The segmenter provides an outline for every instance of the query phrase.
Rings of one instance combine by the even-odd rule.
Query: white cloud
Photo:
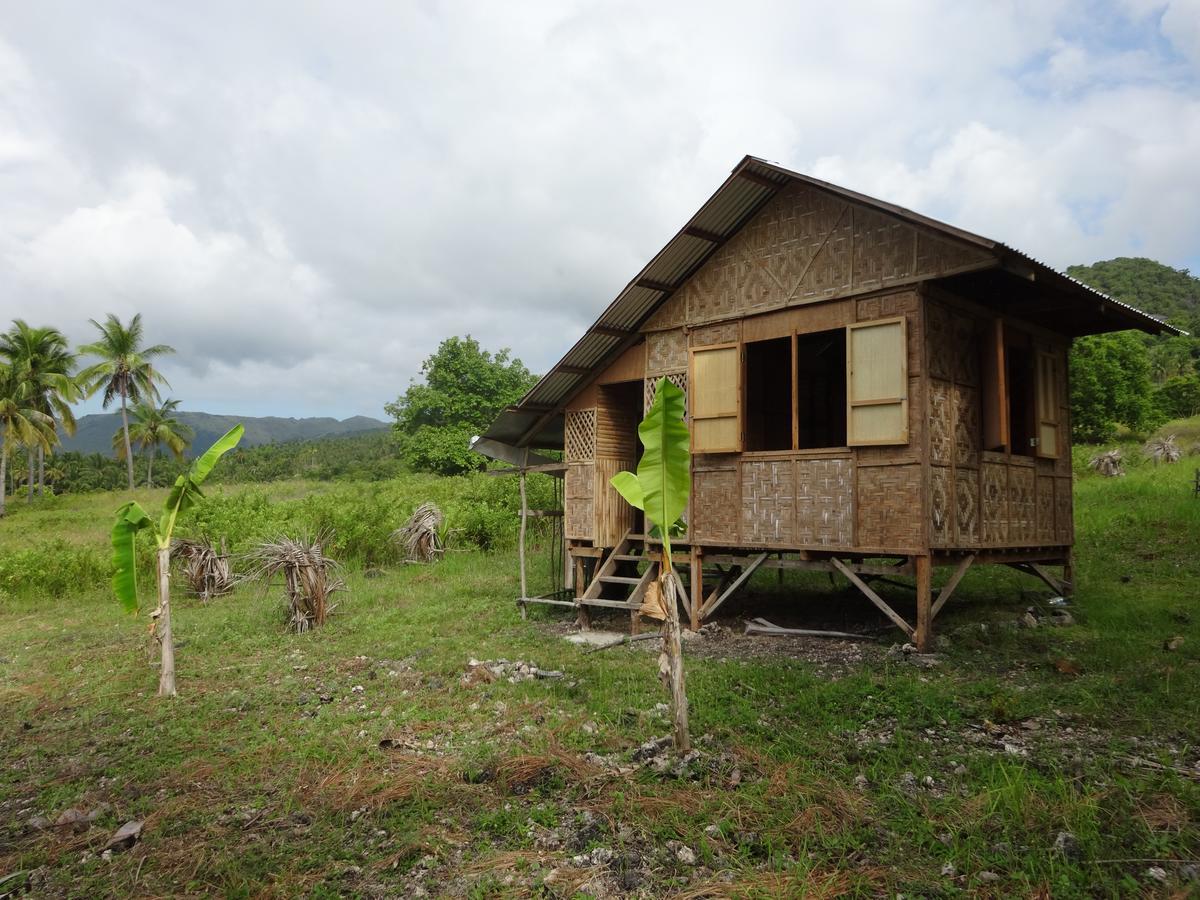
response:
[[[180,348],[168,370],[187,408],[289,414],[380,414],[443,336],[470,332],[490,347],[510,346],[536,370],[550,364],[748,151],[1008,241],[1059,266],[1124,253],[1145,253],[1175,265],[1197,265],[1200,133],[1196,0],[1131,0],[1102,16],[1081,0],[997,4],[857,2],[826,8],[773,4],[549,2],[297,7],[280,3],[153,7],[117,3],[66,16],[49,4],[13,5],[0,26],[0,292],[13,314],[54,322],[82,340],[87,319],[143,311],[152,337]]]

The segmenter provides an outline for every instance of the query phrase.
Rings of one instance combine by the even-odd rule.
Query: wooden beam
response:
[[[519,602],[520,614],[523,621],[527,618],[527,609],[524,599],[527,595],[526,554],[526,539],[528,512],[526,484],[526,473],[522,470],[519,477],[520,511],[519,542],[519,567],[521,598]],[[526,448],[525,455],[527,459],[529,452]]]
[[[485,438],[480,438],[471,443],[471,450],[495,460],[508,463],[516,467],[518,471],[522,468],[529,468],[533,466],[547,466],[552,468],[563,464],[528,449]]]
[[[701,612],[701,618],[706,618],[715,612],[767,559],[768,554],[764,552],[755,557],[744,569],[741,573],[723,593],[706,603]]]
[[[653,279],[645,278],[641,278],[634,283],[638,287],[660,292],[665,293],[670,293],[676,290],[678,286],[669,283],[657,281]]]
[[[699,630],[700,624],[700,614],[704,599],[703,590],[703,548],[693,545],[690,550],[690,598],[689,609],[690,627],[693,632]]]
[[[568,374],[583,375],[591,373],[592,369],[591,367],[563,364],[559,364],[553,368],[552,372]]]
[[[737,172],[737,176],[758,185],[774,190],[778,190],[786,184],[777,182],[763,175],[744,169]]]
[[[931,620],[935,618],[957,587],[962,578],[975,560],[975,554],[970,554],[963,558],[949,580],[942,588],[931,610]]]
[[[864,582],[839,559],[833,557],[830,561],[834,567],[846,577],[882,612],[895,624],[910,637],[914,636],[915,630]]]
[[[720,234],[693,226],[688,226],[682,231],[685,235],[712,243],[717,244],[723,243],[726,238]]]
[[[916,557],[916,582],[917,624],[914,637],[919,653],[928,653],[932,648],[932,607],[931,560],[928,554]]]

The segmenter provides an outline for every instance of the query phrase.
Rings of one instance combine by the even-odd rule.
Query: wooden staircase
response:
[[[576,602],[580,606],[581,616],[586,623],[586,607],[602,607],[630,610],[633,624],[633,631],[637,630],[637,613],[649,584],[658,577],[660,566],[659,560],[647,554],[643,535],[626,532],[612,552],[606,556],[596,570],[593,579]],[[602,596],[606,585],[621,585],[627,590],[625,599],[606,598]],[[623,568],[638,570],[638,575],[620,575],[616,573]]]

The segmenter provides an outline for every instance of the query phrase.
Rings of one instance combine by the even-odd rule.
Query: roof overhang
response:
[[[580,338],[517,404],[503,411],[483,436],[515,447],[554,448],[563,446],[563,408],[595,375],[640,338],[640,326],[715,253],[718,248],[737,233],[777,192],[795,180],[843,198],[880,210],[922,228],[987,251],[995,257],[995,266],[944,280],[977,279],[995,289],[1020,283],[1027,319],[1045,318],[1046,324],[1070,336],[1135,328],[1153,333],[1183,333],[1179,329],[1089,287],[1008,246],[907,209],[785,168],[747,155],[693,217],[624,288]],[[1048,304],[1045,309],[1031,308],[1030,297],[1038,294],[1044,288]]]

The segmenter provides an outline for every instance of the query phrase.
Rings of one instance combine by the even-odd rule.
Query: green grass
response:
[[[327,628],[300,637],[283,632],[279,592],[248,586],[205,606],[181,597],[174,603],[180,697],[158,700],[145,620],[123,616],[98,580],[51,599],[13,588],[0,602],[0,874],[34,871],[35,893],[54,896],[407,896],[417,883],[436,896],[570,896],[590,877],[602,877],[612,891],[664,896],[708,886],[706,896],[888,895],[1113,896],[1186,889],[1179,864],[1200,857],[1200,612],[1194,591],[1200,571],[1200,501],[1190,497],[1191,465],[1140,468],[1121,479],[1081,478],[1077,486],[1078,582],[1074,627],[1013,628],[1024,608],[1048,595],[1011,570],[972,570],[936,625],[948,639],[939,667],[921,669],[874,647],[857,663],[819,665],[828,645],[798,643],[792,659],[766,638],[755,656],[701,641],[688,647],[688,689],[701,757],[682,778],[640,767],[620,774],[589,753],[627,767],[638,743],[668,734],[653,652],[644,645],[588,655],[557,637],[565,614],[539,608],[523,623],[514,610],[515,561],[509,553],[455,552],[435,567],[346,568],[348,588]],[[53,539],[102,555],[114,495],[90,495],[23,509],[0,524],[0,558]],[[756,579],[757,613],[839,609],[866,618],[853,595],[829,592],[827,580],[768,576]],[[463,684],[470,658],[523,660],[566,672],[564,679]],[[83,834],[28,830],[28,818],[106,802],[113,808]],[[143,842],[106,862],[98,854],[110,830],[132,817],[146,821]],[[616,855],[593,870],[568,861],[597,847]],[[699,866],[684,865],[666,846],[679,840],[697,853]],[[1165,888],[1147,880],[1148,860],[1159,860],[1172,881]],[[1052,848],[1062,830],[1074,834],[1078,853],[1063,856]],[[310,486],[271,486],[299,503]],[[1185,640],[1173,653],[1161,645],[1176,634]],[[382,736],[395,735],[401,746],[381,750]]]

